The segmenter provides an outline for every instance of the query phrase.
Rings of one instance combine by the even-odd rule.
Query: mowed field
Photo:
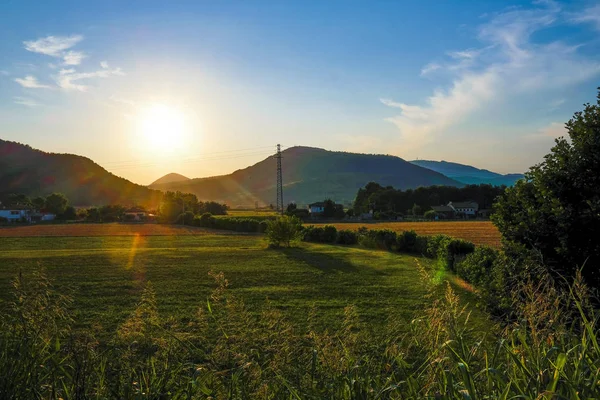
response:
[[[372,229],[389,229],[398,232],[413,230],[418,234],[425,235],[447,234],[453,237],[460,238],[470,241],[478,245],[485,245],[495,247],[500,247],[501,241],[501,236],[497,228],[493,225],[491,221],[434,221],[432,222],[387,222],[365,223],[334,223],[329,225],[333,225],[338,229],[345,229],[356,230],[363,226]],[[328,225],[327,224],[313,224],[316,226]]]
[[[70,294],[74,301],[73,306],[78,329],[93,329],[100,336],[110,336],[133,311],[147,282],[151,281],[156,292],[160,313],[184,327],[201,307],[206,310],[207,300],[216,284],[209,272],[223,272],[229,283],[231,293],[242,298],[251,311],[258,313],[268,302],[279,309],[298,326],[304,325],[311,310],[316,307],[318,325],[335,330],[342,321],[344,307],[354,304],[367,327],[374,330],[391,320],[405,322],[407,331],[411,321],[426,303],[427,284],[421,279],[415,258],[407,255],[349,247],[303,243],[297,248],[275,250],[268,249],[262,236],[252,235],[223,234],[190,228],[147,226],[156,229],[171,229],[171,235],[143,234],[112,235],[116,232],[130,232],[133,226],[147,228],[143,225],[123,225],[123,231],[112,225],[78,225],[82,228],[93,226],[93,232],[99,233],[104,227],[106,235],[86,236],[73,235],[67,236],[11,236],[6,232],[21,233],[17,228],[0,228],[0,307],[4,307],[10,296],[11,282],[21,270],[26,278],[35,269],[44,268],[61,292]],[[474,319],[484,328],[488,319],[476,310]],[[473,300],[470,293],[458,289],[466,301]],[[47,229],[64,227],[57,225],[35,227]],[[429,260],[421,259],[422,263],[428,268]]]

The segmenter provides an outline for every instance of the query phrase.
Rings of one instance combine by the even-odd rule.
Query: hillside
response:
[[[47,153],[16,142],[5,141],[0,139],[0,196],[12,193],[22,193],[30,196],[47,195],[53,192],[61,192],[69,198],[71,204],[78,206],[113,204],[133,205],[138,204],[152,207],[158,205],[161,193],[133,183],[110,173],[90,159],[81,156],[66,154]]]
[[[170,173],[158,179],[148,186],[156,185],[172,183],[177,182],[186,181],[190,179],[180,174],[174,173]]]
[[[472,166],[452,162],[442,161],[420,160],[412,160],[411,163],[440,173],[448,177],[465,184],[490,184],[496,186],[506,185],[511,186],[518,180],[524,178],[523,174],[509,174],[503,175],[488,170],[476,168]]]
[[[412,164],[396,156],[361,154],[329,151],[310,147],[292,147],[282,152],[282,162],[285,203],[294,201],[300,204],[305,204],[330,198],[338,202],[348,203],[352,202],[359,188],[372,181],[402,189],[415,188],[421,186],[441,185],[462,186],[462,184],[439,173]],[[239,205],[253,206],[257,202],[262,205],[275,202],[276,161],[272,156],[256,164],[228,175],[205,178],[199,178],[181,182],[151,185],[152,189],[169,190],[178,190],[196,194],[200,200],[212,200],[225,202],[232,206]]]

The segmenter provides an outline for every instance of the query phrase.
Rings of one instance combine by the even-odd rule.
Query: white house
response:
[[[23,221],[31,222],[31,211],[28,209],[11,208],[9,209],[0,209],[0,218],[4,218],[8,220],[8,222],[18,222]]]
[[[309,205],[309,210],[311,214],[319,214],[324,212],[325,204],[325,202],[318,202],[310,204]]]
[[[478,203],[470,201],[465,202],[458,202],[454,203],[449,201],[448,206],[455,210],[457,213],[461,213],[467,216],[471,216],[475,217],[479,209],[478,207]]]

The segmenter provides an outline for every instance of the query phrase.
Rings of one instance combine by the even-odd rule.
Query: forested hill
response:
[[[404,189],[435,185],[463,186],[462,184],[439,173],[410,163],[398,157],[386,155],[378,155],[328,151],[323,149],[307,147],[292,147],[282,152],[282,161],[284,192],[284,201],[305,204],[329,198],[337,202],[351,204],[358,190],[371,181]],[[177,190],[196,194],[200,200],[212,200],[234,205],[268,204],[275,202],[276,174],[276,161],[274,157],[269,157],[255,164],[227,175],[161,184],[152,184],[151,188],[163,190]]]
[[[21,193],[30,196],[47,195],[54,192],[59,192],[65,194],[73,205],[101,205],[110,204],[133,205],[137,204],[152,207],[158,206],[162,193],[133,183],[123,178],[117,177],[89,159],[84,157],[70,154],[47,153],[16,142],[5,141],[0,139],[0,195],[15,193]]]
[[[452,162],[442,161],[420,160],[412,160],[411,163],[443,174],[449,177],[465,184],[490,184],[496,186],[512,186],[518,180],[523,178],[524,174],[508,174],[504,175],[487,170],[478,168],[471,166]]]

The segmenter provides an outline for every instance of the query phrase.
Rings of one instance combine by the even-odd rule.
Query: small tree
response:
[[[68,204],[68,200],[64,194],[58,193],[54,193],[46,197],[45,206],[48,212],[52,213],[56,215],[62,215],[66,211]]]
[[[418,204],[414,204],[412,208],[412,214],[416,216],[422,215],[422,208]]]
[[[324,203],[324,207],[323,216],[325,218],[333,218],[335,215],[335,204],[331,199],[327,199]]]
[[[275,247],[280,247],[282,244],[289,248],[293,242],[300,240],[301,236],[301,231],[302,225],[301,220],[293,216],[283,216],[274,220],[268,221],[267,229],[266,231],[270,246]]]
[[[427,210],[424,215],[425,219],[432,220],[434,220],[435,219],[437,215],[435,211],[433,210]]]

